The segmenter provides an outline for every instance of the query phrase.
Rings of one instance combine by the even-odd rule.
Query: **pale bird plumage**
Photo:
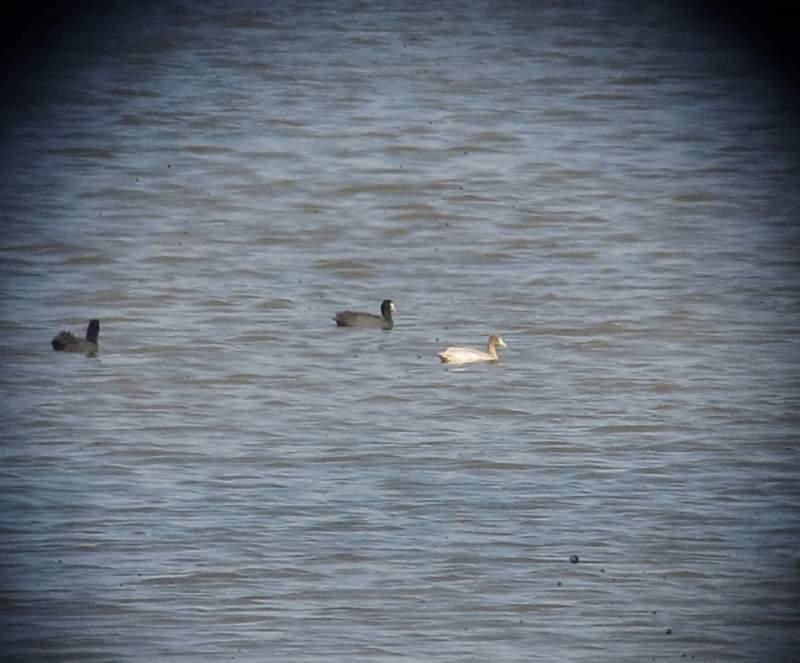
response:
[[[506,347],[504,340],[498,335],[491,335],[488,340],[485,352],[479,349],[466,347],[448,347],[437,355],[442,363],[460,363],[491,362],[498,361],[497,348]]]

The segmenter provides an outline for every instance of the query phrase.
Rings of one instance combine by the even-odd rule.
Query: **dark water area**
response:
[[[793,661],[800,646],[800,488],[800,299],[798,263],[800,171],[795,77],[783,63],[790,46],[776,6],[695,9],[673,4],[480,2],[468,3],[204,3],[54,9],[42,22],[17,14],[16,59],[2,69],[9,93],[0,110],[0,455],[0,648],[4,660],[76,660]],[[493,332],[506,339],[498,363],[457,366],[439,364],[436,353],[451,345],[483,346]],[[392,331],[337,328],[332,316],[345,308],[375,313],[387,297],[398,305]],[[63,328],[82,336],[89,318],[101,319],[98,356],[53,352],[49,341]]]

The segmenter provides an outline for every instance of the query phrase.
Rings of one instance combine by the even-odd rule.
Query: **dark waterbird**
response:
[[[89,354],[93,354],[97,352],[98,348],[99,320],[93,318],[88,325],[85,339],[78,338],[69,331],[62,331],[53,338],[51,342],[54,350],[58,351],[73,352],[81,352]]]
[[[394,327],[393,315],[396,309],[395,305],[392,301],[387,299],[382,302],[381,307],[381,315],[350,311],[342,311],[337,313],[334,318],[338,326],[345,327],[370,328],[381,328],[385,330],[390,330]]]

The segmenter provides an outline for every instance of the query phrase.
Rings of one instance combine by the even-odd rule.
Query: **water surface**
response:
[[[636,10],[609,2],[535,6],[517,3],[238,5],[209,2],[152,7],[148,15],[87,16],[40,51],[3,111],[1,212],[2,503],[2,649],[9,660],[245,660],[640,661],[644,660],[789,661],[798,649],[798,343],[798,184],[797,117],[779,75],[731,35],[675,7]],[[447,345],[482,345],[491,332],[508,341],[497,366],[442,367],[435,354]],[[397,324],[392,332],[337,329],[331,317],[344,307],[375,312],[385,297],[398,303]],[[49,339],[64,327],[81,334],[90,316],[102,319],[98,358],[52,353]]]

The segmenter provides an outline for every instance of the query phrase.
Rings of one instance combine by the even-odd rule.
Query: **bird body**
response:
[[[98,348],[99,320],[93,318],[88,325],[86,333],[86,337],[82,339],[75,336],[69,331],[62,331],[53,338],[51,342],[53,349],[57,351],[74,352],[80,352],[88,354],[93,354],[97,352]]]
[[[497,335],[491,335],[488,340],[486,350],[484,351],[479,349],[466,347],[448,347],[437,355],[442,363],[471,363],[488,361],[489,362],[497,361],[498,357],[496,349],[499,347],[506,347],[505,343],[501,337]]]
[[[393,315],[396,309],[395,304],[390,300],[384,300],[381,305],[381,316],[372,314],[352,311],[342,311],[337,313],[334,318],[336,322],[337,326],[345,327],[368,328],[380,328],[386,330],[390,330],[394,327]]]

